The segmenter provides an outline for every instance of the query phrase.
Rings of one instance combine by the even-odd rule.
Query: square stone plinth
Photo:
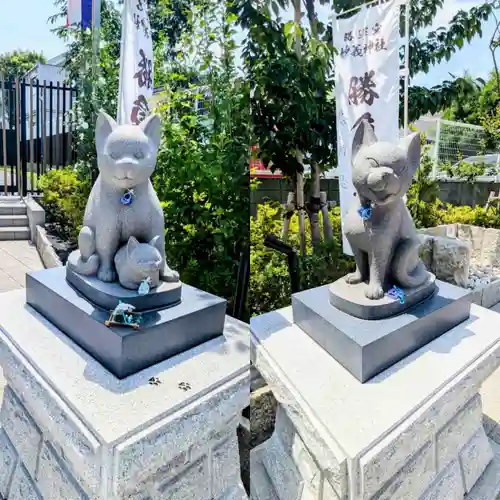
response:
[[[437,280],[435,294],[398,315],[377,320],[357,318],[338,309],[331,304],[327,285],[294,294],[292,298],[293,321],[359,380],[365,382],[382,371],[463,321],[469,318],[472,296],[470,292],[454,285]]]
[[[225,319],[226,303],[223,299],[183,283],[180,303],[164,309],[142,313],[142,321],[139,329],[120,326],[106,326],[105,322],[109,317],[110,311],[97,307],[74,289],[66,280],[66,270],[62,267],[26,274],[26,299],[29,304],[97,360],[117,377],[123,378],[194,347],[222,334]]]
[[[253,361],[279,401],[274,435],[253,452],[253,461],[260,464],[256,500],[265,499],[265,491],[275,492],[278,498],[372,500],[412,499],[417,500],[442,499],[455,500],[483,498],[477,488],[484,492],[484,484],[494,484],[493,496],[500,490],[500,483],[491,479],[493,453],[482,424],[480,385],[500,364],[500,315],[472,304],[470,318],[419,349],[365,383],[361,383],[315,341],[293,322],[291,307],[253,318],[251,324]],[[265,490],[263,477],[269,477],[269,489]]]
[[[1,474],[0,493],[4,499],[71,500],[146,500],[182,499],[187,500],[244,500],[246,496],[240,480],[237,429],[242,409],[248,405],[249,389],[249,326],[227,316],[223,335],[124,379],[119,380],[27,304],[24,290],[0,295],[0,361],[7,384],[1,409],[0,451]]]

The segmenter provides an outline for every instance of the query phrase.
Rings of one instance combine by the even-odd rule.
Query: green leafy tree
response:
[[[488,2],[475,6],[467,11],[459,10],[454,16],[447,27],[442,27],[429,31],[425,37],[421,38],[418,31],[431,26],[439,9],[443,8],[444,0],[410,0],[410,78],[421,72],[426,73],[435,65],[448,60],[466,44],[471,42],[474,38],[482,36],[482,29],[484,25],[491,17],[495,8],[493,4]],[[435,113],[451,105],[458,96],[477,93],[483,83],[481,79],[476,80],[466,77],[455,77],[451,75],[451,79],[431,88],[412,86],[409,90],[409,117],[410,122],[429,112]],[[402,13],[401,26],[404,26],[404,13]]]
[[[300,205],[298,179],[306,166],[311,168],[310,196],[304,207],[297,206],[299,210],[307,209],[314,246],[320,242],[320,228],[318,214],[321,208],[319,197],[319,178],[322,170],[332,167],[336,161],[335,114],[333,61],[334,51],[331,41],[331,34],[323,23],[318,20],[314,1],[306,1],[306,23],[286,22],[280,17],[280,8],[297,8],[296,4],[288,1],[276,2],[250,0],[239,2],[237,12],[248,32],[243,52],[245,68],[251,84],[251,102],[253,130],[258,142],[260,159],[272,170],[278,169],[289,178],[296,189],[296,205]]]
[[[5,53],[0,55],[0,78],[3,78],[8,81],[21,78],[38,63],[46,63],[46,59],[43,54],[33,51],[28,51],[16,50],[16,51]],[[0,113],[5,114],[5,120],[8,123],[14,120],[14,116],[9,116],[10,113],[5,105],[5,100],[0,98]]]
[[[46,59],[43,54],[33,51],[14,50],[16,51],[5,53],[0,55],[0,74],[2,74],[6,80],[11,80],[22,77],[38,63],[47,63]]]
[[[221,2],[207,2],[194,8],[191,20],[196,33],[193,37],[188,29],[179,41],[181,47],[165,76],[165,101],[160,110],[164,126],[163,137],[154,178],[154,183],[165,212],[168,261],[180,270],[183,281],[229,299],[233,299],[240,255],[249,248],[249,165],[251,138],[248,81],[236,71],[235,56],[236,16],[230,12],[231,2]],[[197,111],[193,105],[194,98],[204,103]]]

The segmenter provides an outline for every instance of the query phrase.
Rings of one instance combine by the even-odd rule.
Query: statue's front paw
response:
[[[353,272],[355,273],[351,273],[347,275],[346,274],[345,281],[349,284],[358,284],[363,282],[363,278],[360,272],[358,271]]]
[[[178,282],[180,279],[179,273],[167,267],[166,267],[162,275],[162,280],[166,282]]]
[[[115,281],[116,277],[116,273],[112,267],[105,266],[101,266],[99,270],[97,275],[98,279],[99,279],[104,282],[111,282]]]
[[[369,299],[370,299],[374,300],[383,298],[384,294],[384,290],[383,290],[382,286],[381,286],[377,284],[369,284],[366,289],[365,292],[365,296]]]

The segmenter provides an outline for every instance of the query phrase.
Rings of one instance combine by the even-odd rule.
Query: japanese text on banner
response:
[[[147,11],[147,0],[125,0],[124,6],[121,48],[118,123],[130,123],[138,125],[150,114],[148,100],[152,97],[154,87],[153,82],[154,73],[152,36],[150,23]]]
[[[379,141],[395,142],[399,135],[399,51],[400,45],[399,30],[400,0],[394,0],[380,5],[363,7],[350,18],[334,20],[334,43],[338,52],[335,64],[336,88],[338,159],[338,169],[341,216],[343,222],[351,205],[357,201],[351,177],[351,163],[353,159],[351,153],[352,141],[356,130],[363,119],[367,120],[374,129]],[[343,248],[345,253],[352,254],[347,240],[343,236]]]

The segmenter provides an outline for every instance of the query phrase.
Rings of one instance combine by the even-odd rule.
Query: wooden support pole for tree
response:
[[[333,230],[331,222],[329,216],[329,207],[327,199],[327,193],[322,191],[320,194],[321,209],[323,222],[323,232],[325,241],[331,241],[333,238]]]
[[[487,211],[492,204],[496,202],[496,208],[498,213],[500,206],[500,188],[497,196],[494,191],[491,191],[485,206],[485,211]]]
[[[296,207],[296,201],[294,192],[289,192],[288,195],[286,204],[284,205],[285,213],[283,223],[281,239],[284,241],[286,241],[288,237],[289,227],[292,216]]]

